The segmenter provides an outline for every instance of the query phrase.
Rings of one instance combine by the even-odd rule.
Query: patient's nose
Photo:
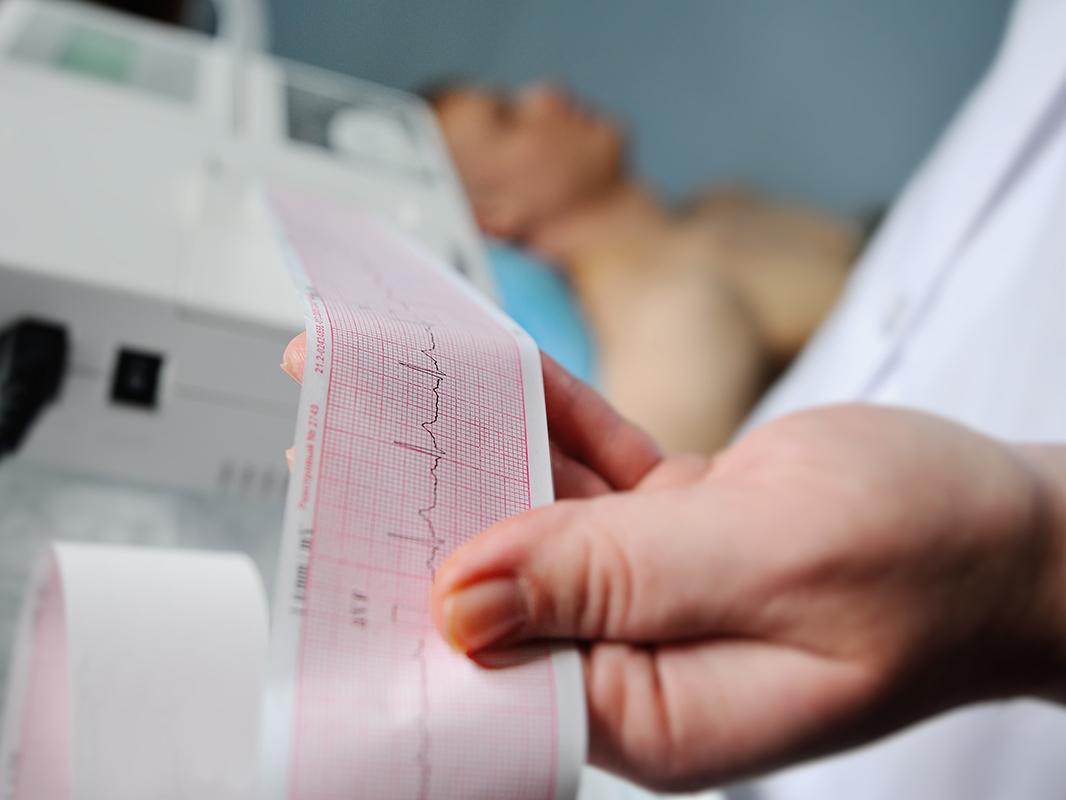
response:
[[[570,106],[570,102],[565,91],[556,84],[546,81],[541,81],[524,86],[519,95],[520,102],[532,111],[539,113],[551,114],[565,112]]]

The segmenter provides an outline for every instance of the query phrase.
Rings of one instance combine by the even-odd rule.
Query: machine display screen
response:
[[[290,80],[285,89],[287,127],[290,140],[328,150],[340,160],[350,162],[364,168],[379,169],[414,180],[434,180],[435,173],[426,167],[420,149],[417,126],[406,117],[403,110],[375,102],[372,98],[344,97],[297,85]]]
[[[173,100],[192,102],[195,96],[198,76],[198,59],[194,53],[138,39],[126,34],[89,25],[51,17],[46,13],[36,13],[30,17],[10,47],[10,55],[17,59],[115,84],[123,85]]]
[[[124,83],[129,81],[136,52],[135,44],[127,39],[110,34],[82,28],[72,30],[61,48],[56,54],[55,63],[63,68],[106,80]]]

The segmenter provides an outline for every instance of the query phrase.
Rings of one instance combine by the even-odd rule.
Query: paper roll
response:
[[[55,544],[40,558],[25,594],[9,680],[0,753],[0,796],[12,800],[250,800],[253,794],[258,752],[263,671],[268,643],[266,599],[258,573],[246,555],[78,544]]]

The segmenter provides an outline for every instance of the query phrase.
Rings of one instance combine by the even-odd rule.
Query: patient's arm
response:
[[[585,248],[586,257],[569,263],[570,278],[595,330],[600,349],[605,391],[623,413],[650,429],[669,450],[711,452],[725,444],[755,403],[769,376],[788,363],[812,334],[838,298],[859,240],[851,225],[801,208],[780,205],[739,191],[729,190],[706,196],[673,217],[643,213],[640,205],[630,205],[628,217],[617,214],[600,224],[596,248]]]
[[[702,252],[691,248],[692,241],[682,238],[660,243],[641,266],[604,262],[573,271],[571,277],[598,339],[604,390],[623,414],[645,426],[669,451],[711,453],[725,444],[755,402],[765,382],[769,358],[748,307],[731,286],[706,267]]]
[[[741,189],[723,189],[701,196],[686,211],[685,218],[705,240],[709,263],[733,286],[748,305],[776,367],[784,366],[797,354],[835,304],[862,242],[858,226],[845,220],[797,205],[784,204]]]

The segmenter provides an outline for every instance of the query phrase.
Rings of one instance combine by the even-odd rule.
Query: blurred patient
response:
[[[622,412],[651,430],[668,450],[713,452],[729,438],[768,382],[801,348],[837,298],[860,242],[855,227],[817,213],[775,203],[736,188],[710,192],[681,207],[668,207],[626,169],[624,134],[616,123],[586,109],[551,85],[537,84],[511,96],[467,84],[449,86],[429,93],[481,229],[492,237],[523,246],[564,273],[583,308],[596,342],[602,387]]]

